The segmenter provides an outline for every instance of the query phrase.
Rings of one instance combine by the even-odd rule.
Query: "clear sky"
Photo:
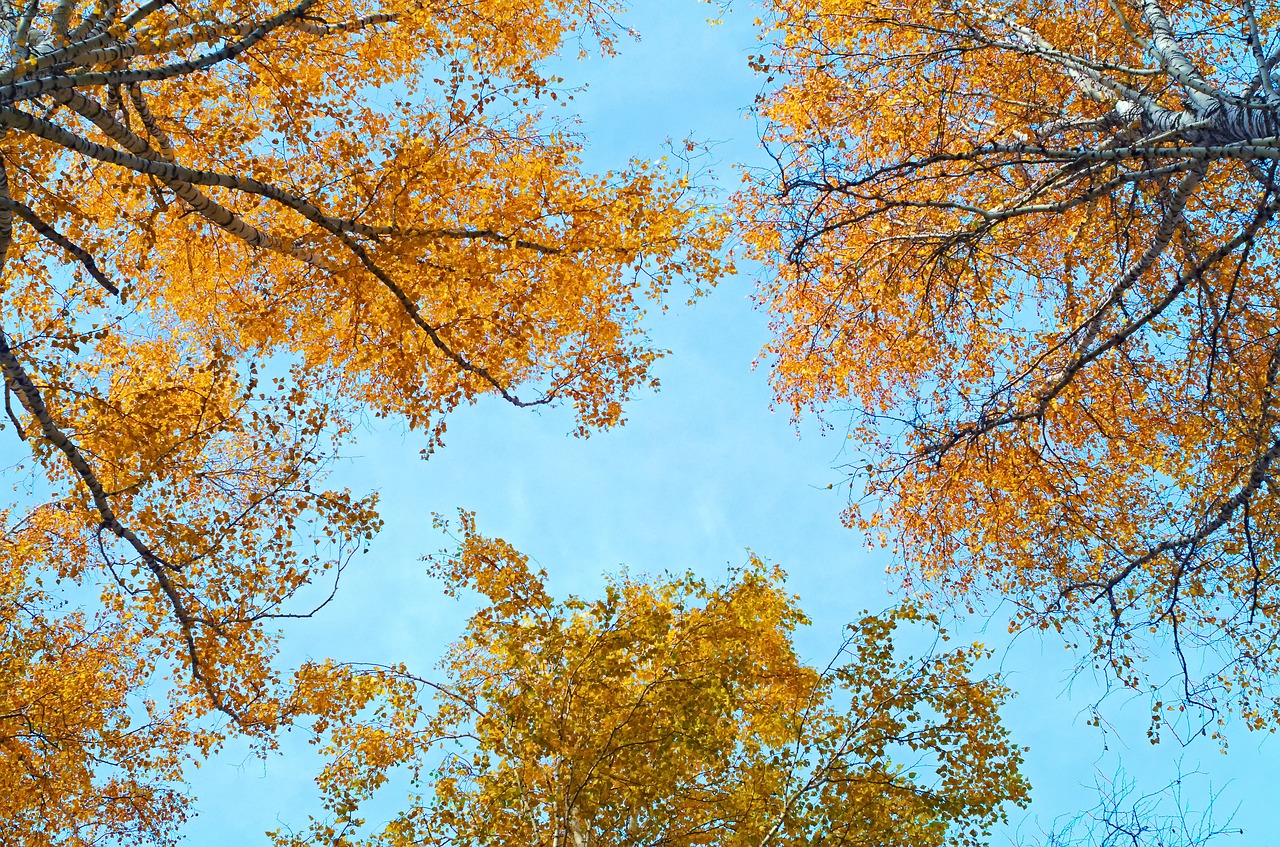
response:
[[[634,572],[693,569],[712,576],[745,561],[748,549],[783,565],[814,624],[799,637],[808,659],[825,662],[837,645],[842,625],[864,608],[882,609],[892,602],[884,572],[889,560],[839,523],[845,495],[826,486],[841,481],[841,432],[823,435],[815,420],[792,425],[786,412],[771,411],[766,373],[751,366],[765,338],[767,319],[749,304],[754,268],[749,267],[690,309],[675,298],[671,312],[652,317],[651,337],[671,354],[657,366],[663,389],[631,403],[627,426],[583,440],[568,436],[571,418],[564,412],[533,413],[489,400],[452,417],[444,449],[421,461],[422,437],[382,423],[363,433],[337,480],[357,491],[380,490],[386,530],[346,574],[335,605],[288,631],[285,661],[331,656],[358,661],[403,661],[427,670],[461,627],[468,607],[443,596],[418,559],[446,544],[431,528],[430,513],[474,509],[482,532],[503,537],[547,569],[556,593],[595,594],[603,573],[627,566]],[[1267,844],[1280,825],[1274,787],[1280,784],[1280,747],[1237,729],[1227,756],[1212,745],[1152,748],[1145,739],[1145,703],[1110,701],[1104,714],[1115,726],[1107,736],[1084,724],[1097,691],[1092,679],[1071,680],[1072,658],[1058,642],[1025,637],[1010,648],[1000,625],[984,634],[975,620],[968,634],[997,646],[1019,696],[1007,715],[1016,738],[1032,747],[1027,768],[1036,792],[1029,818],[1014,814],[1026,834],[1092,802],[1094,780],[1113,776],[1121,759],[1142,790],[1155,791],[1182,772],[1201,771],[1184,784],[1192,808],[1202,808],[1212,785],[1220,819],[1240,807],[1235,819],[1249,834],[1224,843]],[[659,157],[668,137],[719,141],[717,173],[728,188],[736,182],[731,162],[761,163],[753,124],[744,114],[760,84],[745,62],[755,45],[752,8],[743,3],[718,27],[705,23],[711,8],[694,0],[639,0],[636,11],[622,20],[642,33],[642,41],[621,43],[619,58],[565,62],[561,74],[591,87],[574,102],[588,143],[588,166],[599,169],[622,166],[630,156]],[[301,743],[263,762],[232,748],[192,775],[198,815],[187,830],[196,847],[264,844],[263,831],[285,823],[301,827],[318,806],[311,778],[317,763]]]

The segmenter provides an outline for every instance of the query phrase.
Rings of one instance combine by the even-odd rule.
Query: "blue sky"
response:
[[[573,424],[565,412],[529,413],[492,400],[461,411],[451,419],[444,449],[421,461],[422,437],[384,424],[363,433],[337,480],[357,491],[380,490],[386,529],[347,574],[335,605],[289,631],[285,659],[331,656],[366,661],[405,661],[425,670],[459,631],[468,607],[442,596],[418,559],[446,543],[431,527],[430,513],[475,509],[482,532],[503,537],[547,568],[556,593],[594,594],[604,573],[627,565],[633,572],[693,569],[712,576],[745,561],[748,549],[783,565],[814,624],[799,637],[809,659],[824,662],[837,645],[842,625],[863,609],[889,606],[886,554],[868,550],[861,536],[839,524],[845,494],[826,485],[841,482],[841,433],[823,435],[815,420],[792,425],[786,412],[771,411],[766,373],[751,366],[766,337],[767,318],[749,304],[754,268],[747,267],[691,309],[675,301],[671,312],[651,318],[651,337],[672,353],[657,366],[663,389],[630,404],[627,426],[583,440],[567,436]],[[1235,822],[1250,832],[1240,843],[1263,844],[1280,825],[1272,787],[1280,784],[1276,745],[1238,730],[1226,756],[1214,746],[1153,748],[1145,741],[1146,702],[1108,704],[1109,734],[1084,725],[1098,688],[1089,677],[1072,678],[1073,657],[1057,642],[1024,637],[1011,647],[999,624],[985,635],[978,620],[965,633],[998,647],[1019,697],[1007,714],[1016,737],[1032,747],[1027,761],[1036,796],[1024,833],[1091,803],[1094,778],[1112,776],[1121,759],[1142,790],[1157,790],[1182,771],[1201,771],[1185,785],[1192,807],[1202,807],[1209,788],[1222,791],[1216,806],[1221,817],[1240,807]],[[623,165],[630,156],[659,157],[666,139],[691,136],[716,142],[717,172],[728,187],[737,181],[730,162],[761,163],[753,125],[744,112],[761,84],[747,68],[746,55],[755,50],[752,9],[743,3],[718,27],[705,23],[712,7],[690,0],[644,0],[624,21],[643,34],[640,43],[622,41],[618,58],[565,62],[560,72],[571,82],[591,82],[574,104],[588,142],[587,165],[598,170]],[[198,816],[187,829],[190,845],[265,844],[260,833],[283,822],[301,826],[317,807],[310,778],[317,764],[300,743],[263,762],[232,748],[192,775]]]

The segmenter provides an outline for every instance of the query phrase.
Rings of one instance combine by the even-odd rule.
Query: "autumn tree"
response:
[[[974,677],[974,664],[988,655],[978,644],[912,658],[894,644],[900,624],[937,624],[910,606],[857,621],[835,660],[822,671],[802,663],[792,642],[795,627],[807,622],[784,586],[781,572],[754,559],[719,585],[688,575],[639,580],[624,574],[608,582],[600,599],[552,599],[545,576],[506,543],[477,534],[473,518],[464,513],[458,548],[437,563],[449,594],[465,589],[483,594],[482,604],[442,662],[442,677],[433,683],[401,667],[365,668],[333,664],[316,668],[301,690],[324,700],[331,690],[362,690],[365,698],[316,728],[329,763],[319,778],[328,814],[303,831],[275,833],[283,847],[324,844],[588,847],[647,845],[913,845],[979,845],[1010,804],[1025,804],[1028,786],[1019,773],[1022,748],[1010,742],[997,713],[1008,692],[996,679]],[[410,775],[417,790],[404,810],[383,827],[365,826],[363,807],[399,770]]]
[[[681,169],[641,161],[599,176],[584,172],[557,80],[541,68],[563,48],[612,50],[615,4],[590,0],[414,0],[146,0],[25,0],[4,5],[0,65],[0,366],[4,379],[6,478],[18,493],[0,518],[0,839],[14,845],[166,842],[181,821],[185,801],[176,782],[184,762],[239,732],[263,745],[302,708],[287,673],[273,665],[278,620],[322,604],[336,572],[379,526],[372,499],[326,489],[322,476],[356,422],[369,415],[393,417],[439,441],[447,411],[489,394],[520,406],[560,404],[573,408],[580,432],[618,423],[624,399],[650,382],[654,351],[637,323],[648,303],[682,280],[696,291],[720,275],[719,225]]]
[[[1280,370],[1276,165],[1280,158],[1280,6],[1252,0],[1085,0],[1076,4],[1030,0],[774,0],[767,6],[768,51],[755,60],[774,79],[758,103],[776,169],[752,175],[739,203],[750,249],[769,266],[759,297],[777,321],[770,354],[777,395],[795,409],[852,407],[861,414],[850,435],[862,451],[850,483],[867,493],[848,520],[891,542],[912,574],[942,593],[972,602],[980,590],[1015,601],[1022,625],[1083,624],[1091,633],[1092,653],[1129,686],[1147,687],[1139,664],[1154,640],[1181,668],[1157,712],[1195,705],[1211,720],[1228,699],[1253,726],[1280,718],[1275,696],[1280,618],[1277,376]]]

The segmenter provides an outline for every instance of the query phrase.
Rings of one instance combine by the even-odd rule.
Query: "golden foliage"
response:
[[[865,452],[866,507],[853,507],[848,520],[895,546],[911,574],[971,603],[977,588],[1018,603],[1021,626],[1088,626],[1093,656],[1133,688],[1147,687],[1140,665],[1152,633],[1182,663],[1175,687],[1155,716],[1173,721],[1189,702],[1210,720],[1229,701],[1254,726],[1280,717],[1267,683],[1280,669],[1272,646],[1280,623],[1280,581],[1276,576],[1280,499],[1273,462],[1280,453],[1277,239],[1280,85],[1272,77],[1278,8],[1273,2],[1205,3],[1195,0],[896,2],[877,0],[773,0],[769,12],[771,51],[755,61],[778,81],[759,103],[779,170],[751,177],[739,207],[752,251],[770,266],[759,299],[777,317],[771,354],[778,397],[797,411],[850,404],[865,415],[851,436]]]
[[[584,172],[579,143],[550,109],[561,94],[539,66],[575,39],[611,50],[614,4],[588,0],[444,2],[162,0],[8,3],[0,24],[0,356],[10,437],[26,456],[6,477],[37,507],[4,513],[0,560],[0,841],[13,846],[169,841],[185,807],[176,785],[183,763],[239,732],[263,746],[304,707],[273,662],[278,616],[308,613],[318,578],[341,567],[380,526],[372,499],[324,489],[323,473],[355,422],[368,414],[393,416],[439,440],[447,411],[488,394],[522,405],[568,404],[582,432],[620,422],[622,400],[651,383],[652,350],[637,321],[678,281],[698,292],[726,270],[715,253],[723,226],[677,167],[637,161],[605,175]]]
[[[894,646],[899,623],[936,623],[909,606],[853,624],[837,659],[823,672],[801,662],[791,641],[795,628],[807,621],[783,589],[782,572],[755,559],[719,586],[691,576],[638,580],[624,576],[609,581],[601,598],[554,600],[526,559],[504,542],[477,535],[472,516],[463,513],[459,548],[437,564],[448,591],[477,590],[485,600],[443,662],[444,683],[431,683],[402,669],[329,666],[305,688],[318,699],[362,685],[368,699],[336,724],[322,723],[323,751],[331,760],[319,779],[331,816],[300,833],[276,832],[279,844],[462,845],[516,844],[543,847],[652,844],[764,846],[813,844],[974,845],[1004,816],[1004,804],[1025,804],[1028,787],[1018,771],[1022,748],[1010,744],[997,712],[1008,693],[995,679],[972,679],[973,664],[988,655],[977,645],[911,659]],[[363,836],[361,807],[398,770],[410,774],[418,791],[404,810],[382,829]]]

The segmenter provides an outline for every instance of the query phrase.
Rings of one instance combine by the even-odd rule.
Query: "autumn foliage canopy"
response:
[[[874,844],[896,847],[980,844],[1013,804],[1025,803],[1028,787],[1019,770],[1023,749],[1010,739],[997,714],[1009,692],[997,680],[976,677],[975,666],[990,654],[977,644],[913,657],[894,645],[898,627],[938,623],[911,606],[850,625],[847,639],[825,671],[802,663],[792,642],[794,629],[807,621],[784,590],[781,572],[755,559],[718,586],[688,574],[640,581],[625,575],[609,582],[602,598],[554,600],[545,589],[546,576],[504,542],[478,535],[472,515],[463,514],[457,548],[436,563],[447,592],[478,591],[486,601],[445,657],[443,684],[422,679],[403,668],[325,667],[301,687],[323,698],[333,689],[362,692],[364,700],[348,700],[361,713],[321,722],[328,765],[319,778],[329,814],[303,833],[275,833],[282,847],[323,844],[608,847],[653,844],[770,847]],[[398,767],[408,768],[420,790],[387,826],[361,840],[362,808]]]
[[[8,48],[0,68],[0,354],[8,432],[28,452],[9,478],[32,495],[3,511],[0,578],[0,839],[5,845],[168,840],[183,818],[175,780],[188,756],[210,751],[231,731],[265,744],[303,708],[287,677],[273,666],[275,618],[308,613],[314,601],[290,603],[298,589],[333,575],[379,526],[373,501],[323,487],[322,471],[358,415],[392,415],[438,439],[447,410],[489,393],[519,405],[568,404],[584,430],[616,424],[626,396],[649,383],[654,358],[637,320],[677,277],[696,291],[720,275],[718,222],[678,169],[642,161],[599,176],[581,171],[577,144],[545,110],[558,95],[538,64],[570,41],[610,49],[612,8],[592,2],[397,3],[63,2],[11,4],[1,22]]]
[[[188,811],[184,772],[236,736],[267,752],[286,728],[308,733],[327,761],[318,779],[325,811],[304,830],[273,833],[279,845],[911,845],[978,845],[1029,790],[998,712],[1009,692],[984,672],[985,648],[945,646],[911,659],[893,641],[900,625],[939,625],[915,604],[859,620],[825,671],[802,662],[791,637],[804,618],[777,571],[754,558],[719,585],[692,576],[614,577],[599,600],[551,598],[542,572],[464,513],[456,547],[436,563],[447,592],[476,591],[483,599],[439,671],[319,660],[286,670],[277,660],[280,621],[323,609],[343,568],[380,527],[376,499],[328,488],[324,475],[358,423],[371,415],[402,422],[438,446],[450,411],[488,395],[518,407],[566,405],[580,434],[620,424],[626,399],[655,383],[643,319],[673,288],[697,296],[733,269],[723,246],[732,224],[682,162],[632,162],[610,173],[588,173],[548,60],[568,50],[612,52],[622,4],[611,0],[146,0],[6,0],[0,25],[0,362],[7,480],[18,493],[0,515],[0,844],[16,845],[170,844]],[[778,397],[797,412],[854,407],[860,501],[848,520],[891,544],[925,599],[1011,598],[1017,626],[1088,630],[1085,652],[1131,688],[1155,688],[1140,666],[1151,634],[1180,660],[1168,725],[1198,732],[1227,710],[1257,727],[1276,722],[1280,441],[1276,167],[1280,159],[1280,6],[1164,0],[772,0],[763,11],[766,47],[753,63],[770,78],[756,106],[775,168],[750,174],[732,206],[739,239],[763,268],[758,302],[775,321],[767,356]],[[415,787],[386,826],[366,825],[362,809],[405,774]]]
[[[738,206],[751,251],[768,265],[759,300],[776,319],[771,349],[777,395],[796,409],[854,407],[863,422],[851,434],[864,453],[851,473],[865,495],[848,520],[893,544],[912,577],[967,605],[988,596],[1012,598],[1019,626],[1085,625],[1095,658],[1131,688],[1149,688],[1141,663],[1152,634],[1181,667],[1164,702],[1174,721],[1187,704],[1212,724],[1231,709],[1256,727],[1277,719],[1274,640],[1280,620],[1277,378],[1280,365],[1276,166],[1280,159],[1279,7],[1268,2],[961,0],[774,0],[769,21],[771,50],[755,62],[777,80],[759,103],[776,169],[754,175]]]

